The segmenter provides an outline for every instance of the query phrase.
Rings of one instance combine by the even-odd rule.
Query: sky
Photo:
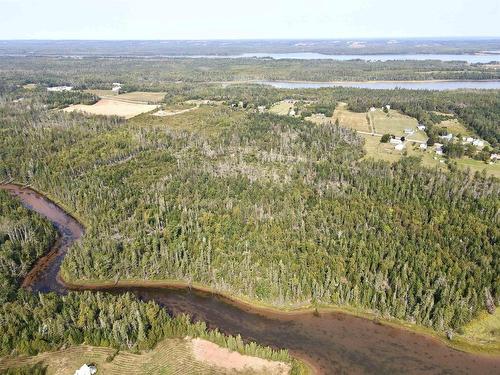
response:
[[[0,0],[0,39],[110,39],[115,40],[152,39],[288,39],[406,37],[438,37],[487,36],[500,37],[500,0],[421,0],[415,1],[393,0],[252,0],[248,1],[228,0],[66,0]]]

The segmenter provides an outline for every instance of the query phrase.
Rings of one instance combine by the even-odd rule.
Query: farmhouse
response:
[[[422,124],[418,124],[417,126],[418,130],[423,131],[425,131],[426,130],[426,126]]]
[[[479,139],[475,139],[472,143],[474,146],[479,147],[484,147],[484,141],[483,141]]]
[[[385,107],[388,111],[389,109],[390,111],[391,107],[390,105],[386,105]]]
[[[428,146],[426,145],[428,144],[422,143],[421,143],[419,147],[421,150],[426,150]]]
[[[390,141],[390,143],[395,145],[402,144],[402,143],[401,139],[393,138],[391,138]]]
[[[258,106],[257,108],[259,113],[264,113],[266,108],[265,106]]]
[[[453,136],[450,132],[449,134],[442,136],[438,137],[441,139],[445,141],[451,141],[453,137]]]
[[[296,114],[295,110],[292,108],[291,108],[289,112],[289,116],[295,116]]]
[[[491,153],[490,159],[493,160],[500,160],[500,154],[494,154],[496,153],[492,154]]]
[[[375,112],[376,110],[376,108],[375,107],[371,107],[370,110],[370,112]]]

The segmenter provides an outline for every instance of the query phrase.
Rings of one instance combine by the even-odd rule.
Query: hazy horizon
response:
[[[500,3],[493,0],[446,0],[439,2],[423,0],[417,3],[403,4],[395,0],[382,0],[375,3],[368,0],[359,0],[336,4],[326,0],[296,1],[273,1],[255,0],[248,4],[239,4],[226,0],[209,2],[196,1],[170,4],[157,0],[145,0],[140,2],[129,0],[116,0],[102,1],[94,0],[66,2],[61,0],[50,0],[42,2],[31,0],[0,0],[0,40],[206,40],[302,40],[363,39],[496,38],[500,37]]]

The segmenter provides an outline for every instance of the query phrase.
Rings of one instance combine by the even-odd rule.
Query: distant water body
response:
[[[277,81],[258,81],[257,84],[261,84],[270,85],[277,88],[290,89],[316,88],[335,87],[348,87],[374,89],[394,89],[398,88],[402,89],[425,90],[436,90],[440,91],[462,89],[500,89],[500,81],[421,81],[417,82],[405,81],[396,81],[392,82],[388,81],[356,82],[299,82]]]
[[[214,58],[270,58],[279,60],[284,59],[326,60],[333,60],[344,61],[353,60],[376,61],[407,60],[417,60],[421,61],[426,60],[457,61],[464,61],[470,63],[483,63],[496,62],[500,61],[500,54],[423,54],[386,54],[364,55],[330,55],[318,53],[306,52],[301,53],[246,53],[238,55],[221,55],[171,56],[170,57]]]

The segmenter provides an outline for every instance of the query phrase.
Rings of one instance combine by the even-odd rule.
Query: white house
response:
[[[296,114],[295,110],[292,108],[289,110],[289,116],[295,116]]]
[[[500,154],[491,154],[490,159],[493,160],[500,160]]]
[[[74,375],[92,375],[96,373],[97,372],[97,368],[95,366],[91,365],[84,364],[81,368],[75,371]]]
[[[74,88],[71,86],[57,86],[53,87],[47,87],[47,91],[52,92],[57,92],[70,91]]]
[[[395,145],[395,150],[400,151],[402,151],[405,147],[406,146],[402,143]]]
[[[441,139],[447,141],[451,141],[453,137],[453,136],[450,132],[449,134],[442,136],[438,137]]]
[[[417,126],[418,130],[423,131],[425,131],[426,130],[426,126],[422,124],[418,124]]]
[[[389,109],[390,111],[391,107],[390,105],[386,105],[385,107],[388,111]]]
[[[257,108],[259,113],[264,113],[266,108],[265,106],[258,106]]]
[[[395,138],[391,138],[389,142],[392,144],[397,145],[404,143],[399,139]]]
[[[484,141],[480,140],[481,139],[475,139],[472,143],[474,146],[479,147],[483,147],[484,145]]]
[[[426,150],[427,148],[428,147],[426,143],[421,143],[419,146],[420,149],[422,150]]]
[[[435,148],[435,151],[437,155],[443,155],[443,151],[442,148],[443,144],[437,143],[434,144]]]
[[[375,107],[371,107],[370,110],[370,112],[372,112],[376,111],[376,108]]]
[[[463,140],[467,143],[472,143],[474,140],[474,138],[470,137],[463,137]]]

